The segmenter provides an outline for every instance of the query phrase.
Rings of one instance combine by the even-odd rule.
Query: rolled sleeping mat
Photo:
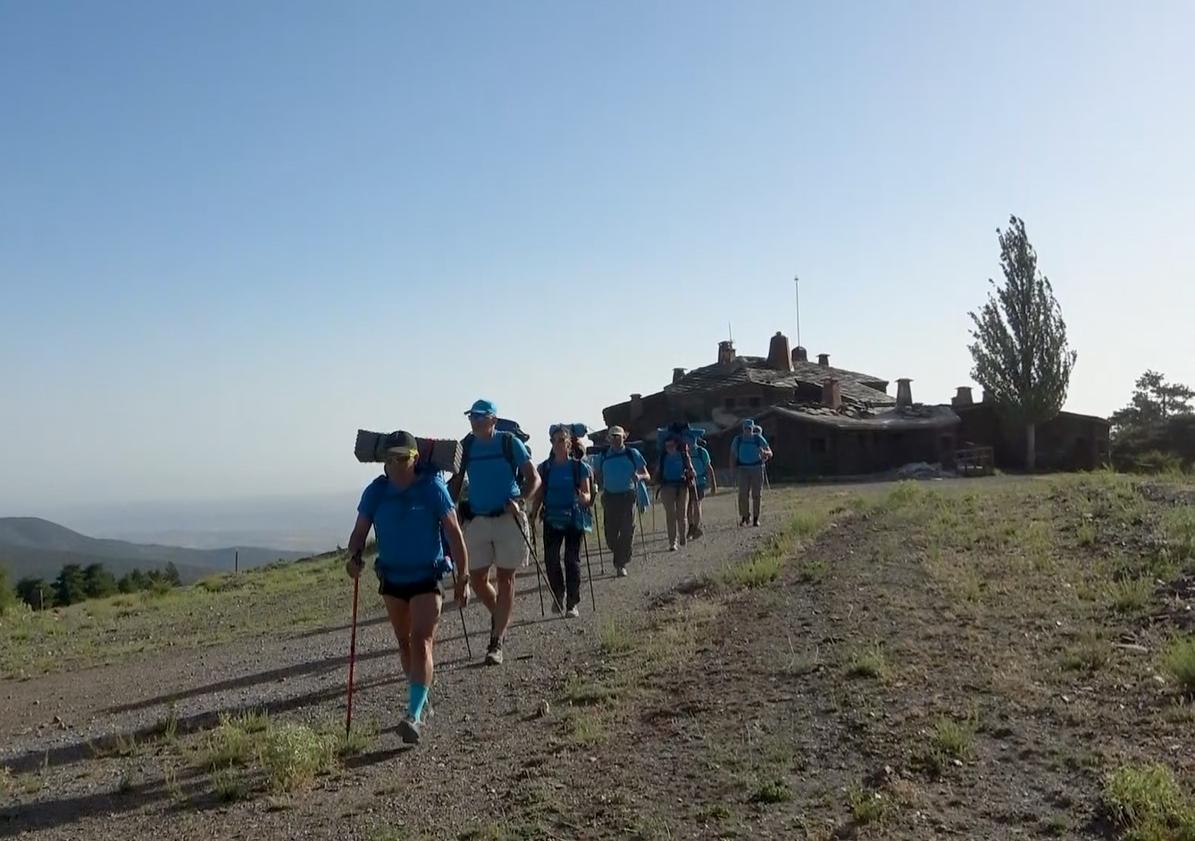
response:
[[[509,419],[499,418],[496,421],[496,431],[503,432],[508,432],[514,434],[521,442],[525,443],[529,440],[531,436],[523,431],[517,422]]]
[[[433,439],[416,437],[416,443],[418,448],[420,465],[455,474],[459,472],[463,449],[460,441],[453,439]],[[379,463],[384,461],[393,433],[381,433],[358,429],[354,452],[357,461],[364,463]]]
[[[682,436],[690,444],[695,444],[697,440],[704,436],[706,430],[703,428],[697,428],[686,425],[682,426],[674,424],[669,426],[657,428],[656,432],[657,436],[657,443],[662,446],[663,442],[667,440],[670,436],[678,435]]]

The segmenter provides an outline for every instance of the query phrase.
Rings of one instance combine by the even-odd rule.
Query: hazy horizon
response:
[[[1194,177],[1188,144],[1195,131],[1194,5],[1167,1],[1133,9],[1111,2],[963,4],[614,3],[591,6],[534,2],[488,6],[287,3],[166,5],[137,0],[114,7],[56,2],[0,5],[0,226],[1,516],[62,512],[102,527],[226,533],[348,533],[356,494],[377,471],[351,457],[357,427],[459,438],[468,430],[462,411],[482,395],[525,426],[539,452],[550,422],[601,423],[601,407],[665,386],[673,367],[709,365],[731,324],[738,353],[762,356],[777,329],[795,339],[792,277],[801,276],[802,344],[836,366],[912,382],[916,401],[945,402],[970,379],[967,312],[980,307],[999,272],[996,228],[1021,215],[1079,352],[1067,409],[1105,416],[1128,401],[1134,380],[1148,367],[1195,386]],[[293,494],[307,516],[261,500]],[[349,499],[341,516],[311,497]]]

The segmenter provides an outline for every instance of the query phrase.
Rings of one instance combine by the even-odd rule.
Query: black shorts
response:
[[[389,582],[383,579],[379,579],[379,594],[383,596],[389,596],[400,600],[409,602],[414,597],[425,594],[434,593],[442,598],[443,596],[439,580],[432,578],[420,582],[408,583],[399,583]]]

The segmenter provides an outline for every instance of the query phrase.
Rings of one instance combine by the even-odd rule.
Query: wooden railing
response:
[[[974,447],[957,450],[955,454],[956,469],[959,476],[968,477],[994,475],[994,449],[990,447]]]

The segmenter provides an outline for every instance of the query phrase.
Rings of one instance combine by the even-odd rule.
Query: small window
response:
[[[812,438],[809,440],[810,446],[810,451],[815,454],[825,454],[827,451],[827,441],[823,438]]]

